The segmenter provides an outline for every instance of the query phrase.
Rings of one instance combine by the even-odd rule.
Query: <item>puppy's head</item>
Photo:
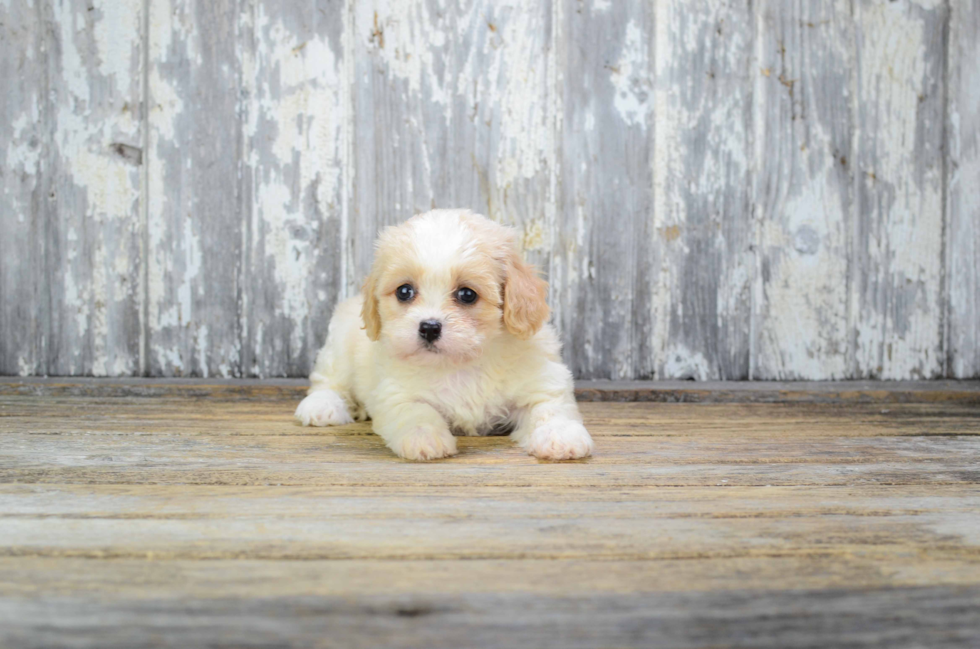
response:
[[[538,331],[548,318],[547,285],[521,257],[514,231],[468,211],[454,210],[436,210],[413,217],[401,225],[386,228],[377,240],[375,259],[363,289],[362,319],[369,338],[386,345],[396,357],[425,364],[447,362],[466,363],[479,357],[487,341],[506,334],[527,340]]]

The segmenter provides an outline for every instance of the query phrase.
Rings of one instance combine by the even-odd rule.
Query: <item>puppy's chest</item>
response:
[[[472,436],[487,435],[497,432],[504,432],[513,415],[513,404],[509,396],[502,393],[496,385],[478,370],[466,369],[443,377],[434,382],[429,396],[431,405],[441,414],[456,434]]]

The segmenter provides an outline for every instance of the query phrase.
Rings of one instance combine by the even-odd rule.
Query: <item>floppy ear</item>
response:
[[[535,268],[523,261],[516,249],[512,249],[505,263],[506,276],[504,285],[503,316],[504,324],[508,331],[524,340],[531,338],[546,323],[550,312],[546,301],[548,284],[539,277]]]
[[[361,312],[362,321],[367,334],[370,340],[375,341],[379,340],[381,329],[381,322],[378,299],[376,295],[377,279],[377,269],[372,269],[371,273],[366,279],[362,288],[362,292],[363,300]]]

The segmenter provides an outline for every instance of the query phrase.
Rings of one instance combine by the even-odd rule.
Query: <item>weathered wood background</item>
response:
[[[307,374],[335,301],[354,292],[369,262],[377,228],[434,206],[472,208],[521,228],[528,253],[550,277],[554,311],[573,370],[582,378],[802,379],[980,377],[980,0],[464,0],[454,3],[392,0],[0,0],[0,374],[203,376],[278,376]]]

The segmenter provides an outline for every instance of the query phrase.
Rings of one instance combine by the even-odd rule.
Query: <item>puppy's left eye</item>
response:
[[[474,303],[477,301],[478,297],[477,293],[473,290],[467,287],[463,287],[456,291],[456,298],[460,303],[469,305]]]
[[[412,300],[415,295],[415,288],[409,284],[403,284],[397,288],[395,293],[398,300],[402,302],[407,302]]]

